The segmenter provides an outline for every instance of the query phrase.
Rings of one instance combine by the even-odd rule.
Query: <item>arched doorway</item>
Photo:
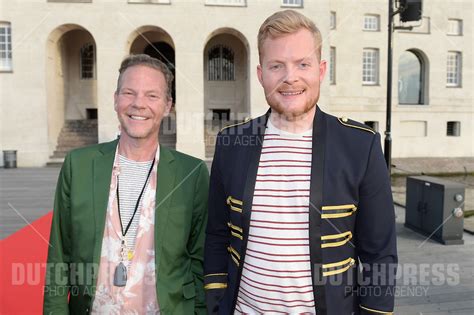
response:
[[[427,71],[427,64],[423,55],[419,52],[415,50],[407,50],[402,53],[399,59],[398,68],[398,96],[399,104],[410,105],[418,105],[427,104],[427,89],[426,85]]]
[[[130,54],[145,54],[158,59],[165,63],[172,72],[174,77],[176,76],[175,65],[175,52],[173,40],[169,34],[161,28],[154,26],[143,26],[135,31],[130,37]],[[172,89],[171,93],[173,98],[173,106],[169,116],[164,118],[160,127],[160,144],[174,149],[176,146],[176,112],[175,108],[176,104],[176,79],[174,79],[172,85]]]
[[[211,158],[214,152],[215,136],[222,127],[242,121],[249,116],[250,109],[249,104],[249,80],[248,43],[245,37],[239,32],[233,29],[226,28],[217,30],[210,35],[204,48],[203,54],[204,64],[204,97],[205,131],[206,157]]]
[[[46,67],[48,116],[48,128],[50,148],[52,153],[51,160],[61,161],[68,151],[76,147],[97,143],[97,87],[96,46],[94,38],[89,31],[78,25],[69,24],[60,26],[53,30],[48,38]]]
[[[155,42],[150,44],[145,48],[143,53],[155,58],[165,63],[172,72],[175,77],[175,52],[172,46],[165,42],[161,41],[162,42]],[[175,79],[172,86],[172,92],[173,102],[175,105],[176,99],[176,94]]]

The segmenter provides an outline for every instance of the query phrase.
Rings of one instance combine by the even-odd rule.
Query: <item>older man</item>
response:
[[[321,59],[321,34],[312,21],[295,11],[288,10],[273,14],[261,26],[258,36],[260,64],[257,68],[258,78],[263,88],[270,109],[265,116],[222,130],[218,136],[210,183],[209,214],[205,251],[205,286],[209,312],[221,314],[242,313],[246,314],[271,313],[334,315],[351,314],[390,314],[394,304],[393,290],[397,259],[394,214],[389,178],[381,150],[380,136],[368,127],[345,118],[337,118],[323,112],[317,104],[320,93],[320,86],[326,71],[326,62]],[[361,279],[357,279],[358,269],[362,270]]]
[[[170,90],[173,77],[168,68],[161,62],[146,55],[136,55],[125,58],[121,66],[117,89],[114,96],[115,107],[122,132],[118,140],[72,151],[66,157],[58,181],[51,234],[44,304],[44,314],[158,314],[189,314],[205,312],[202,270],[204,232],[207,216],[208,171],[204,163],[197,159],[161,146],[158,137],[161,120],[169,113],[172,103]]]

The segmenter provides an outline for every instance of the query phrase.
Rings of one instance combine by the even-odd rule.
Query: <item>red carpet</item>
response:
[[[52,217],[52,211],[46,215],[35,221],[31,225],[23,228],[0,242],[0,315],[35,314],[42,314],[43,289],[51,221]]]

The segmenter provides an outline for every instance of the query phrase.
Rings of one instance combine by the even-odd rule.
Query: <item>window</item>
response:
[[[459,137],[460,135],[460,129],[461,125],[459,121],[448,121],[447,124],[447,136],[454,136]]]
[[[332,11],[330,13],[330,29],[336,29],[336,12]]]
[[[91,0],[47,0],[47,2],[56,2],[60,3],[58,2],[69,3],[90,3],[93,1]]]
[[[398,94],[399,104],[423,104],[424,79],[423,75],[424,71],[424,65],[421,58],[418,55],[411,51],[405,51],[400,57],[398,71]]]
[[[378,49],[370,49],[368,48],[363,50],[363,63],[362,80],[363,84],[372,85],[378,84],[378,80],[379,58],[379,53]]]
[[[205,0],[205,4],[208,5],[215,5],[232,6],[245,6],[246,4],[246,0]]]
[[[368,31],[378,31],[380,30],[380,26],[379,19],[380,21],[379,15],[365,15],[364,18],[363,26],[363,30]]]
[[[94,70],[95,60],[94,45],[90,43],[86,43],[81,49],[81,56],[80,60],[81,64],[80,66],[81,72],[81,79],[94,79]]]
[[[235,80],[234,69],[234,55],[233,51],[229,48],[222,45],[216,45],[209,50],[208,55],[208,81],[231,81]]]
[[[11,27],[10,23],[6,22],[0,22],[0,71],[12,71],[12,53],[11,32]]]
[[[377,121],[365,121],[364,124],[371,128],[373,130],[377,132],[379,131],[379,122]]]
[[[282,0],[282,6],[285,7],[302,7],[303,5],[303,0]]]
[[[330,55],[329,70],[330,84],[336,84],[336,48],[334,47],[330,47]]]
[[[447,34],[450,35],[461,36],[463,32],[463,25],[462,20],[458,19],[448,19],[448,29]]]
[[[460,87],[461,85],[462,60],[462,56],[460,52],[450,51],[447,56],[447,86],[452,87]]]

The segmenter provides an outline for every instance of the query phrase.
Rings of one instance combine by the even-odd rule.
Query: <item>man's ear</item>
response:
[[[169,99],[166,103],[165,109],[164,116],[165,117],[169,116],[172,106],[173,101],[171,100],[173,99]]]
[[[320,82],[322,82],[325,76],[327,68],[327,64],[326,60],[321,60],[320,64],[319,65],[319,76]]]
[[[263,74],[262,67],[259,63],[259,65],[257,65],[257,76],[259,81],[262,86],[263,86]]]

